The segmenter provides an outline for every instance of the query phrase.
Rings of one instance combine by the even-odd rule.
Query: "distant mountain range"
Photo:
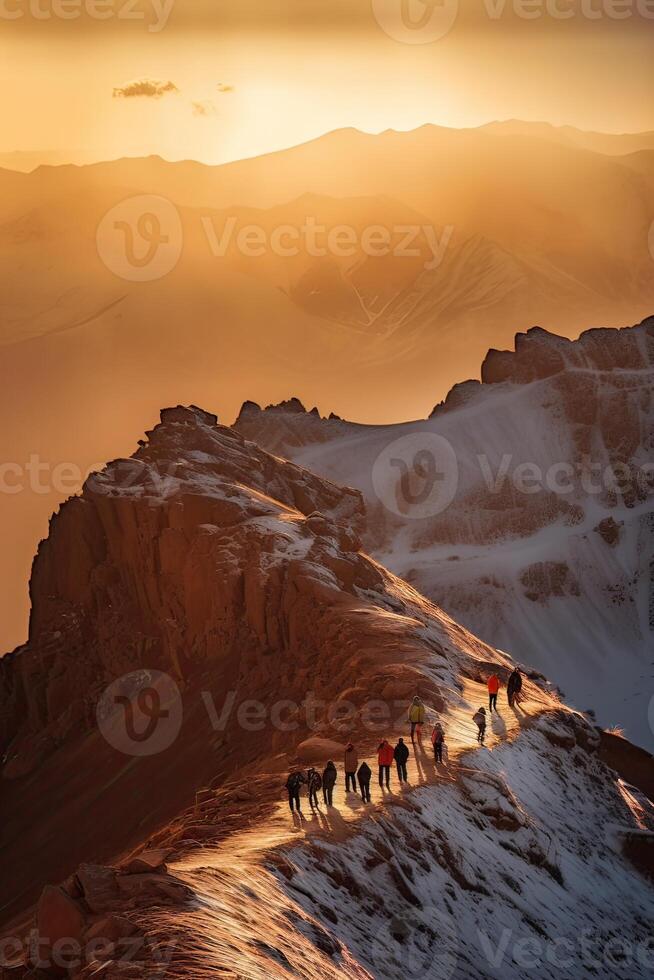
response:
[[[21,151],[10,151],[0,152],[0,168],[28,173],[40,166],[58,166],[70,164],[80,165],[92,163],[97,160],[97,156],[89,151],[79,150],[25,150]]]
[[[470,130],[425,126],[412,132],[371,135],[352,130],[335,131],[300,147],[221,166],[147,158],[77,166],[42,166],[30,173],[0,170],[0,305],[2,457],[23,472],[33,454],[52,468],[66,463],[82,469],[130,449],[134,418],[153,418],[162,403],[201,402],[231,421],[246,396],[267,405],[295,392],[306,402],[326,404],[344,416],[371,423],[421,417],[457,382],[475,375],[489,347],[509,347],[516,331],[538,324],[572,338],[585,328],[638,322],[651,312],[654,299],[654,263],[647,240],[654,213],[654,135],[606,136],[544,125],[506,122]],[[7,646],[24,638],[27,611],[26,584],[31,557],[51,513],[68,492],[48,484],[43,490],[4,494],[0,528],[6,542],[0,570],[9,585],[0,602]],[[129,229],[117,230],[111,210],[129,197],[163,197],[182,227],[170,245],[179,248],[178,262],[162,278],[138,282],[121,275]],[[309,219],[338,244],[318,255],[302,230]],[[391,254],[371,254],[370,236],[380,227],[390,236]],[[105,220],[117,265],[99,254],[98,230]],[[145,255],[150,245],[133,226],[134,247]],[[243,246],[249,225],[262,247]]]

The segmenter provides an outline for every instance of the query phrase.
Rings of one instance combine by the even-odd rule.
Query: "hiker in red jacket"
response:
[[[383,740],[378,747],[379,784],[382,789],[385,781],[386,788],[390,790],[390,772],[391,766],[394,760],[394,750],[387,740]]]
[[[501,683],[497,674],[493,673],[488,680],[489,704],[489,710],[492,712],[494,706],[497,713],[497,697]]]

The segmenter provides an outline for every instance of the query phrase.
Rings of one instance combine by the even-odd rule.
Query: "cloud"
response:
[[[122,86],[113,88],[113,98],[131,98],[135,97],[160,98],[166,94],[175,93],[179,91],[176,85],[171,81],[163,81],[155,79],[144,78],[139,80],[132,81]]]
[[[219,92],[224,93],[229,93],[234,92],[235,86],[223,83],[219,83],[217,86]]]
[[[206,117],[216,115],[216,108],[214,104],[211,100],[205,100],[203,101],[194,101],[191,103],[192,107],[193,115],[200,117]]]

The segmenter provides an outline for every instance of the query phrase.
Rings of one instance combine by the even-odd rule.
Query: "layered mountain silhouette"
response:
[[[190,162],[170,163],[156,157],[82,166],[41,167],[27,176],[3,171],[0,187],[5,235],[24,274],[29,271],[30,253],[58,240],[51,259],[68,264],[70,277],[82,285],[86,265],[98,260],[92,243],[65,233],[83,233],[86,224],[92,237],[106,209],[127,194],[160,195],[181,208],[199,209],[222,227],[228,219],[275,228],[289,224],[297,228],[308,216],[329,227],[427,225],[436,229],[453,227],[453,250],[471,240],[489,241],[488,274],[498,280],[494,303],[501,306],[526,277],[529,290],[522,298],[524,320],[578,331],[594,323],[633,319],[653,285],[647,233],[652,217],[654,174],[649,137],[608,137],[509,123],[472,130],[451,130],[429,125],[408,133],[387,132],[376,137],[353,130],[336,131],[300,147],[216,168]],[[246,267],[249,275],[282,289],[294,286],[293,263],[269,253]],[[438,343],[445,328],[455,328],[463,311],[445,301],[440,307],[421,309],[426,343]],[[378,280],[396,263],[372,261],[355,248],[348,263],[333,262],[352,290],[367,278],[360,265],[381,269]],[[348,323],[350,316],[338,308],[338,277],[322,279],[323,295],[316,298],[311,312]],[[427,288],[420,276],[422,262],[407,262],[394,301],[405,309],[414,294]],[[10,341],[49,330],[47,322],[11,326],[10,306],[2,326],[2,340]],[[189,228],[188,253],[200,282],[211,265],[210,250],[204,242],[204,256],[193,252],[199,228]],[[463,286],[476,280],[481,270],[473,255]],[[479,330],[479,347],[488,346],[493,323]],[[50,289],[51,306],[67,294],[65,279],[56,297]],[[508,269],[497,277],[497,255],[503,255]],[[320,278],[322,262],[313,262],[313,275]],[[198,215],[189,215],[184,225],[199,223]],[[496,310],[499,321],[512,307]],[[384,307],[392,295],[377,298]],[[474,291],[468,313],[476,309]],[[16,280],[6,266],[7,281]]]
[[[36,540],[45,533],[50,512],[80,483],[13,493],[33,455],[52,469],[62,465],[84,470],[124,451],[135,417],[154,419],[161,404],[200,401],[231,421],[246,396],[266,405],[296,392],[304,401],[329,405],[343,416],[373,423],[420,417],[460,379],[474,376],[489,347],[509,347],[515,332],[537,324],[573,338],[586,328],[638,322],[651,311],[654,266],[647,242],[654,206],[652,134],[604,136],[534,124],[504,123],[468,131],[426,126],[412,132],[372,135],[345,129],[286,151],[216,167],[152,157],[79,166],[42,166],[30,173],[0,171],[1,341],[3,345],[0,394],[3,417],[13,419],[2,435],[3,458],[13,467],[1,528],[6,547],[1,570],[9,584],[0,605],[8,646],[24,640],[27,615],[23,589]],[[142,282],[128,281],[101,260],[96,237],[102,221],[122,200],[143,196],[161,196],[178,211],[182,229],[180,260],[163,278]],[[343,226],[355,245],[315,255],[303,234],[292,256],[270,245],[272,233],[304,226],[307,219],[336,234]],[[386,229],[397,247],[411,229],[410,254],[371,255],[361,239],[366,230]],[[257,254],[239,244],[237,234],[254,224],[266,241]],[[126,243],[117,233],[117,255]]]

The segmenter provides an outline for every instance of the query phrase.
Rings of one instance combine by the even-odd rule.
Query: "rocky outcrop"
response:
[[[54,746],[87,729],[94,723],[94,706],[102,689],[115,678],[140,667],[165,671],[183,685],[218,658],[224,661],[246,648],[268,655],[284,646],[284,611],[300,617],[301,597],[325,589],[313,563],[322,560],[348,588],[378,586],[381,577],[371,564],[358,555],[364,508],[359,492],[340,488],[260,450],[201,410],[176,408],[163,411],[161,424],[148,435],[148,441],[131,459],[117,460],[88,480],[82,495],[67,502],[51,523],[49,538],[39,548],[31,579],[32,610],[28,645],[0,662],[1,717],[0,749],[8,755],[5,777],[22,777]],[[260,680],[272,672],[261,669]],[[276,549],[286,560],[275,559]]]
[[[285,413],[301,415],[307,414],[320,416],[318,410],[315,406],[309,413],[298,397],[293,397],[276,404],[272,404],[266,407],[265,411],[271,413],[283,414]],[[246,401],[242,406],[239,416],[239,421],[244,419],[251,415],[255,415],[263,410],[256,402]]]
[[[593,329],[586,331],[575,341],[555,335],[539,327],[515,335],[515,352],[490,350],[482,365],[482,380],[484,384],[512,383],[523,384],[553,376],[567,369],[597,371],[627,370],[632,371],[651,369],[654,365],[654,317],[650,317],[637,327],[624,330],[610,329]]]
[[[162,968],[161,953],[139,925],[140,912],[189,906],[194,899],[191,889],[179,879],[161,869],[143,873],[129,865],[116,868],[85,864],[61,886],[46,886],[40,897],[32,932],[11,941],[17,952],[7,973],[13,980],[53,980],[57,978],[109,977],[131,975],[130,970],[141,977]],[[0,975],[5,979],[3,954]]]
[[[564,562],[540,562],[530,566],[521,574],[521,582],[524,588],[526,597],[535,602],[546,602],[553,597],[580,596],[580,586],[570,568]]]
[[[613,517],[607,517],[600,521],[594,529],[610,547],[614,547],[620,542],[620,529],[624,526],[623,522],[616,522]]]
[[[327,441],[341,434],[347,433],[352,427],[351,423],[343,422],[338,415],[331,413],[328,418],[322,417],[316,407],[308,412],[296,397],[262,408],[254,402],[246,401],[242,406],[234,426],[235,429],[248,439],[251,439],[271,452],[290,458],[303,446]]]
[[[599,730],[600,742],[599,754],[604,763],[620,774],[623,779],[640,789],[650,800],[654,799],[654,757],[648,752],[634,745],[621,735],[611,731]]]

